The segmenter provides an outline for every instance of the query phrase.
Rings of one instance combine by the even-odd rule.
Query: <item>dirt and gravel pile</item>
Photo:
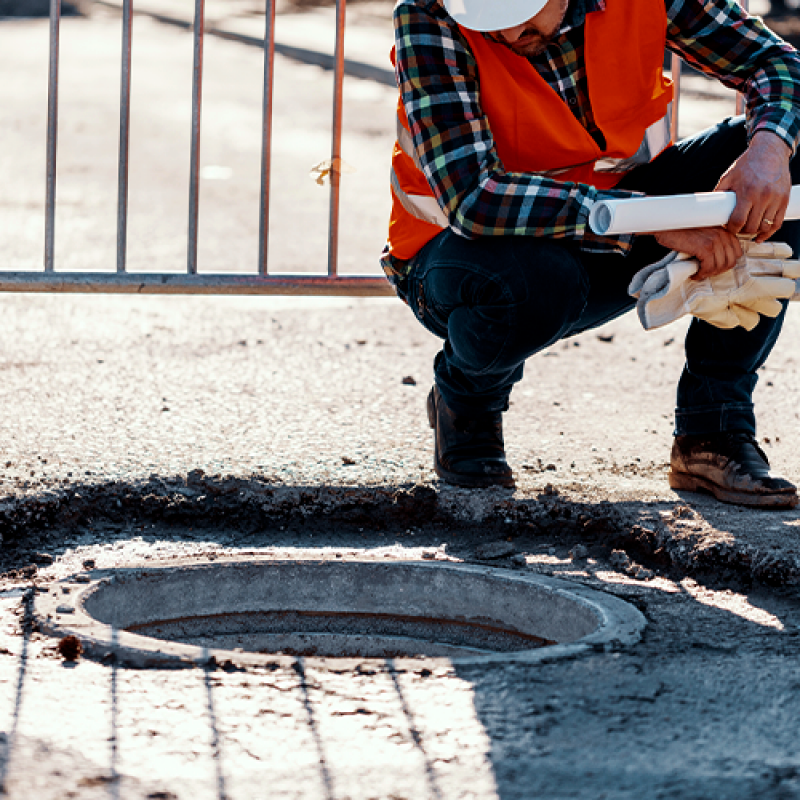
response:
[[[416,545],[431,549],[422,556],[435,558],[437,551],[466,561],[502,563],[510,567],[525,567],[527,557],[544,549],[568,555],[577,565],[589,558],[604,560],[633,579],[648,580],[658,574],[676,579],[691,575],[714,585],[796,585],[800,571],[791,555],[770,554],[722,539],[702,515],[684,503],[657,509],[602,501],[597,503],[570,500],[549,484],[537,498],[519,498],[501,489],[480,493],[480,515],[473,515],[476,492],[411,484],[399,487],[290,486],[273,484],[259,477],[243,478],[207,475],[196,469],[185,479],[154,476],[140,484],[113,483],[70,487],[5,502],[0,509],[0,531],[3,537],[0,579],[15,581],[34,579],[39,567],[53,564],[67,541],[74,545],[104,537],[111,541],[128,538],[132,530],[158,530],[159,537],[201,539],[210,531],[221,531],[239,546],[295,543],[299,541],[341,543],[353,539],[416,536]]]

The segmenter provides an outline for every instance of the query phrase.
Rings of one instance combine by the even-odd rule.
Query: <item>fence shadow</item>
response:
[[[625,652],[599,653],[557,664],[483,669],[456,666],[453,673],[469,687],[474,705],[475,735],[486,739],[498,797],[510,799],[525,796],[554,796],[572,781],[584,780],[601,794],[602,786],[627,787],[630,776],[624,758],[611,759],[608,749],[628,737],[631,758],[644,758],[650,745],[646,726],[681,717],[685,697],[680,692],[681,669],[695,663],[722,679],[726,659],[736,662],[738,636],[765,641],[790,623],[781,599],[757,589],[741,593],[740,607],[715,606],[714,593],[748,577],[729,563],[724,574],[713,576],[713,562],[706,560],[692,582],[659,548],[658,522],[666,512],[713,524],[730,537],[740,535],[726,521],[729,510],[709,503],[575,503],[549,490],[534,498],[521,498],[506,490],[471,493],[427,486],[297,486],[195,474],[155,478],[139,484],[118,482],[73,488],[60,497],[28,498],[0,511],[6,545],[2,554],[5,577],[30,582],[40,566],[55,558],[66,563],[87,545],[118,544],[115,557],[125,557],[125,544],[159,543],[154,553],[175,543],[183,554],[224,551],[233,554],[287,548],[374,552],[400,546],[420,558],[420,550],[435,550],[468,561],[514,568],[513,556],[555,555],[567,573],[577,568],[567,554],[578,543],[587,550],[578,560],[588,581],[634,600],[646,594],[658,609],[668,602],[682,605],[684,618],[654,617],[642,644]],[[451,735],[452,720],[415,691],[409,692],[405,676],[390,659],[378,668],[396,698],[396,713],[417,755],[414,779],[432,800],[448,796],[451,784],[442,781],[447,764],[436,758],[436,740]],[[316,781],[326,800],[337,798],[338,743],[330,740],[330,708],[318,702],[303,659],[295,659],[297,713],[305,715],[306,745],[316,749]],[[230,793],[225,770],[226,726],[221,726],[211,663],[202,672],[215,773],[215,796],[222,800]],[[32,592],[27,592],[13,714],[0,768],[0,782],[7,780],[26,690]],[[120,796],[119,709],[119,666],[111,659],[110,798]],[[624,564],[616,569],[622,585],[606,576],[601,563],[612,549],[624,549],[632,564],[660,574],[658,585],[634,584]],[[647,792],[667,791],[675,779],[683,788],[712,779],[690,772],[680,779],[665,764],[638,778]],[[800,515],[794,511],[768,515],[772,524],[793,529]],[[716,687],[708,680],[700,689],[702,703],[712,697]],[[569,761],[576,748],[587,748],[577,767]],[[601,565],[594,569],[586,557],[595,555]],[[727,777],[711,771],[725,789]],[[463,513],[467,501],[476,518]],[[758,781],[751,788],[767,797]]]

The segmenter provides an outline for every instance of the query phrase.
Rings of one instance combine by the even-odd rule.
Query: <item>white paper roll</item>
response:
[[[706,193],[624,199],[614,199],[599,201],[592,208],[589,218],[589,224],[593,232],[600,235],[610,235],[642,233],[725,225],[736,205],[736,195],[732,192],[710,192]],[[800,186],[793,186],[785,219],[790,220],[800,219]]]

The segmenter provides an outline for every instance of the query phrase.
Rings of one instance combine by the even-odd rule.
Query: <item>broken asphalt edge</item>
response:
[[[800,564],[793,554],[763,550],[738,540],[722,539],[709,524],[686,525],[686,516],[694,514],[688,506],[666,502],[586,502],[566,498],[549,485],[536,496],[526,497],[507,489],[466,490],[443,485],[409,484],[397,486],[289,485],[262,477],[209,476],[197,469],[184,478],[153,476],[139,483],[112,482],[45,490],[0,502],[0,530],[6,579],[30,579],[37,566],[21,560],[45,531],[75,529],[101,522],[130,524],[144,522],[169,526],[220,528],[247,533],[270,529],[282,524],[359,526],[371,530],[441,527],[477,530],[484,541],[533,536],[571,543],[585,543],[625,551],[631,560],[622,560],[621,569],[633,577],[653,571],[711,582],[738,580],[748,584],[786,586],[800,583]],[[515,551],[513,547],[499,557],[510,557]]]

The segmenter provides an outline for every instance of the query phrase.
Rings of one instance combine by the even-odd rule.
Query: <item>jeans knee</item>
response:
[[[561,338],[580,317],[586,305],[590,287],[588,276],[580,259],[565,247],[552,246],[540,246],[537,261],[522,262],[517,275],[525,285],[510,293],[516,298],[515,311],[517,318],[514,333],[521,346],[534,352]]]
[[[531,258],[531,246],[518,248],[502,266],[466,288],[465,302],[451,313],[449,321],[449,337],[455,354],[464,362],[470,362],[475,372],[488,372],[500,366],[505,368],[518,363],[563,337],[579,318],[586,304],[589,291],[589,281],[581,262],[563,247],[539,245],[539,258]]]

